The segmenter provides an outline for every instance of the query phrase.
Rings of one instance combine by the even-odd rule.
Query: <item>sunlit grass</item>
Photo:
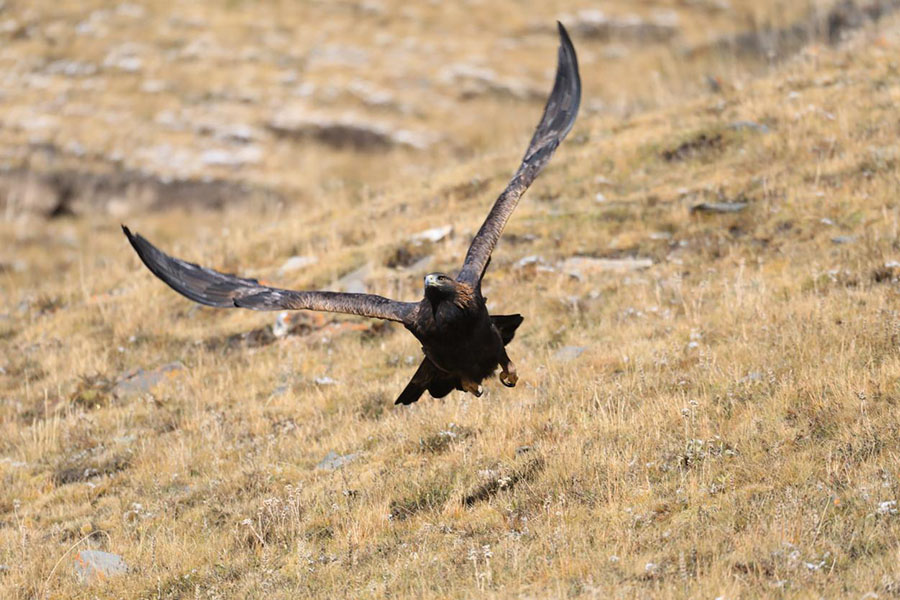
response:
[[[646,79],[636,71],[621,80],[622,93],[656,108],[620,114],[586,110],[553,162],[524,198],[498,247],[484,288],[492,312],[521,312],[526,318],[509,350],[522,379],[513,391],[491,380],[482,399],[456,393],[400,409],[391,404],[416,367],[420,347],[402,328],[331,316],[303,321],[301,332],[265,345],[230,337],[271,326],[276,315],[200,308],[167,289],[141,266],[120,232],[118,218],[101,213],[50,221],[25,212],[0,221],[0,559],[0,597],[550,597],[886,597],[900,590],[898,492],[898,383],[897,240],[896,78],[897,20],[841,48],[810,51],[718,95],[684,90],[664,76],[658,100],[637,91]],[[515,165],[541,107],[531,102],[510,106],[495,98],[464,104],[467,124],[459,128],[460,157],[444,149],[374,158],[349,152],[302,149],[235,176],[295,182],[290,160],[310,166],[303,192],[284,204],[251,202],[218,210],[135,211],[126,222],[176,256],[291,287],[325,287],[368,262],[371,291],[408,300],[421,296],[421,273],[385,264],[419,231],[447,224],[455,231],[433,246],[429,270],[458,268],[470,238]],[[71,566],[71,553],[88,546],[120,554],[133,570],[100,585],[79,584]],[[185,366],[146,394],[118,394],[110,385],[134,368],[151,369],[177,361]],[[653,259],[645,271],[567,273],[561,263],[572,256]],[[746,201],[742,213],[714,215],[690,212],[696,202]],[[233,3],[205,18],[241,25],[257,5]],[[301,270],[279,272],[291,255],[315,255],[319,261]],[[518,48],[539,82],[545,54]],[[335,471],[316,468],[331,451],[353,458]],[[425,111],[411,118],[440,131],[442,113]],[[589,91],[613,87],[585,68]],[[560,360],[567,345],[585,349],[576,359]],[[548,4],[535,19],[554,16],[565,8]],[[425,21],[451,18],[421,6]],[[766,125],[768,132],[737,127],[745,121]],[[665,158],[686,142],[693,150]]]

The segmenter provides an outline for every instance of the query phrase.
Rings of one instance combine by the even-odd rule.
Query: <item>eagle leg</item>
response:
[[[483,392],[483,389],[481,385],[470,379],[465,378],[461,380],[461,384],[463,391],[470,393],[477,397],[481,396]]]
[[[518,379],[516,368],[513,362],[509,358],[504,347],[500,352],[499,361],[501,372],[499,375],[499,379],[504,386],[511,388],[516,386]]]

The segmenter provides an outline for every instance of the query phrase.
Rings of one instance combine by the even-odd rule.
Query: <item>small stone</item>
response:
[[[875,512],[880,515],[894,515],[898,514],[897,506],[897,502],[893,500],[889,500],[880,502]]]
[[[278,314],[275,321],[272,325],[272,333],[277,338],[285,337],[290,332],[290,314],[286,311]]]
[[[516,456],[520,456],[529,452],[533,451],[533,447],[529,445],[524,445],[516,448],[515,452]]]
[[[91,583],[104,580],[110,577],[127,573],[129,567],[120,555],[96,550],[82,550],[74,558],[74,566],[76,573],[83,583]]]
[[[320,376],[314,378],[314,382],[318,385],[322,386],[333,385],[337,384],[337,381],[330,377],[326,376]]]
[[[572,346],[564,346],[556,351],[553,356],[554,360],[562,362],[568,362],[577,358],[585,351],[586,347]]]
[[[836,236],[831,239],[832,243],[840,245],[843,244],[848,244],[856,242],[856,236],[848,235],[842,235],[840,236]]]
[[[322,470],[327,470],[332,471],[342,467],[356,459],[360,455],[357,453],[353,453],[346,455],[339,455],[334,451],[330,451],[321,462],[317,464],[316,468]]]

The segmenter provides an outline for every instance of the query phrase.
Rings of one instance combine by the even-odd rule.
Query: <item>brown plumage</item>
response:
[[[481,382],[501,367],[500,381],[510,388],[516,385],[517,373],[505,350],[523,319],[520,315],[490,315],[481,292],[481,283],[494,248],[520,198],[549,160],[574,123],[580,103],[581,87],[575,51],[563,26],[559,23],[560,43],[555,82],[541,119],[517,171],[494,205],[472,242],[456,280],[439,272],[425,276],[425,296],[420,302],[401,302],[375,295],[312,291],[293,291],[261,285],[257,280],[222,273],[165,254],[144,238],[123,226],[123,231],[140,258],[152,272],[179,293],[201,304],[218,307],[237,307],[258,310],[312,310],[344,313],[400,322],[420,341],[425,357],[409,383],[395,402],[402,405],[415,402],[426,389],[434,397],[443,397],[456,388],[481,396]]]

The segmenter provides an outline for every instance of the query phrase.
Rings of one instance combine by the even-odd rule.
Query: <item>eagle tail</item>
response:
[[[441,371],[426,357],[422,362],[416,372],[403,391],[396,400],[395,404],[409,405],[417,401],[426,389],[435,398],[441,398],[447,395],[454,389],[460,388],[460,382],[458,378],[452,377]]]
[[[491,315],[492,323],[500,333],[504,346],[508,344],[512,341],[516,330],[523,321],[524,317],[519,314],[512,315]]]
[[[415,378],[410,381],[402,392],[395,401],[395,404],[409,405],[418,401],[421,396],[426,389],[426,388],[421,382],[417,382]]]

